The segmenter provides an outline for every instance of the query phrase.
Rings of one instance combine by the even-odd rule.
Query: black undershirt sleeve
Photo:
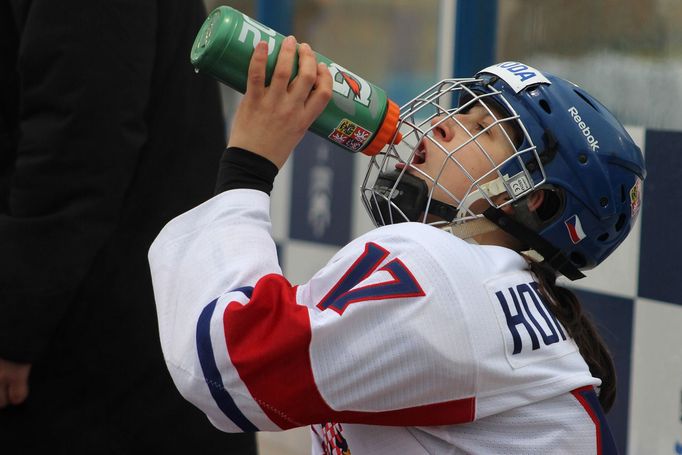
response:
[[[269,195],[273,187],[274,180],[279,170],[276,165],[267,159],[261,156],[244,149],[236,147],[229,147],[224,151],[220,162],[219,169],[215,191],[215,194],[234,189],[253,189],[262,191]]]

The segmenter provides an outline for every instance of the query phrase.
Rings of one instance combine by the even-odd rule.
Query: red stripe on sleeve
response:
[[[283,429],[330,421],[395,426],[416,426],[453,424],[473,421],[475,413],[475,398],[469,398],[382,412],[342,411],[333,410],[323,399],[316,385],[310,358],[311,327],[307,308],[296,303],[296,289],[281,275],[271,274],[260,279],[256,285],[249,303],[245,305],[235,302],[229,303],[223,316],[224,327],[229,356],[239,375],[253,397],[271,420]]]

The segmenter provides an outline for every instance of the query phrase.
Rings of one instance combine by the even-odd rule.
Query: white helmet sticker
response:
[[[488,67],[480,71],[480,73],[488,73],[496,75],[502,79],[517,93],[529,86],[541,83],[551,84],[551,82],[538,70],[522,63],[509,61],[497,64]]]

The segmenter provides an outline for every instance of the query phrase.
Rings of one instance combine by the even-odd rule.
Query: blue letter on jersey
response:
[[[553,314],[546,307],[546,303],[539,292],[539,285],[534,282],[518,285],[514,288],[510,286],[507,290],[513,302],[515,312],[513,316],[506,298],[502,291],[497,291],[495,294],[504,313],[508,327],[512,336],[513,344],[513,350],[512,355],[520,353],[523,347],[522,338],[517,326],[523,325],[531,341],[531,350],[540,349],[538,331],[545,346],[558,343],[560,334],[562,341],[567,339],[560,325]],[[539,322],[536,316],[540,316],[544,320],[546,328]],[[529,306],[529,300],[533,302],[533,307]]]
[[[512,288],[508,288],[516,310],[516,314],[512,317],[509,307],[505,298],[501,291],[495,292],[504,313],[508,327],[512,335],[514,346],[512,354],[517,354],[521,352],[522,346],[521,336],[516,328],[517,325],[522,324],[530,336],[533,350],[539,349],[539,343],[536,334],[530,325],[526,320],[521,310],[516,294]]]
[[[378,267],[390,253],[375,243],[370,242],[365,245],[364,252],[351,266],[339,281],[320,302],[317,307],[323,310],[329,308],[342,315],[349,304],[362,301],[388,299],[392,298],[422,296],[425,294],[412,274],[398,257],[392,260],[380,269]],[[372,275],[376,270],[388,272],[392,276],[393,280],[355,288],[358,284]]]

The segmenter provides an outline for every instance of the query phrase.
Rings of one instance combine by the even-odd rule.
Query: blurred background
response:
[[[284,34],[293,34],[327,57],[386,90],[389,96],[400,105],[445,76],[471,76],[475,71],[498,61],[515,60],[567,78],[597,97],[622,121],[645,153],[649,175],[644,186],[644,202],[638,225],[618,252],[585,279],[572,284],[597,322],[615,357],[619,381],[617,403],[608,416],[621,454],[682,454],[682,264],[682,242],[676,232],[682,221],[682,190],[677,182],[682,168],[682,113],[679,108],[682,97],[682,0],[419,0],[247,0],[225,1],[205,0],[208,11],[220,5],[229,5]],[[295,283],[305,281],[332,256],[339,246],[372,227],[359,201],[359,189],[368,158],[351,154],[309,134],[278,177],[273,195],[273,230],[285,274]],[[307,428],[285,432],[259,434],[259,444],[262,455],[308,454],[310,442]],[[240,94],[223,86],[224,107],[228,125]]]

